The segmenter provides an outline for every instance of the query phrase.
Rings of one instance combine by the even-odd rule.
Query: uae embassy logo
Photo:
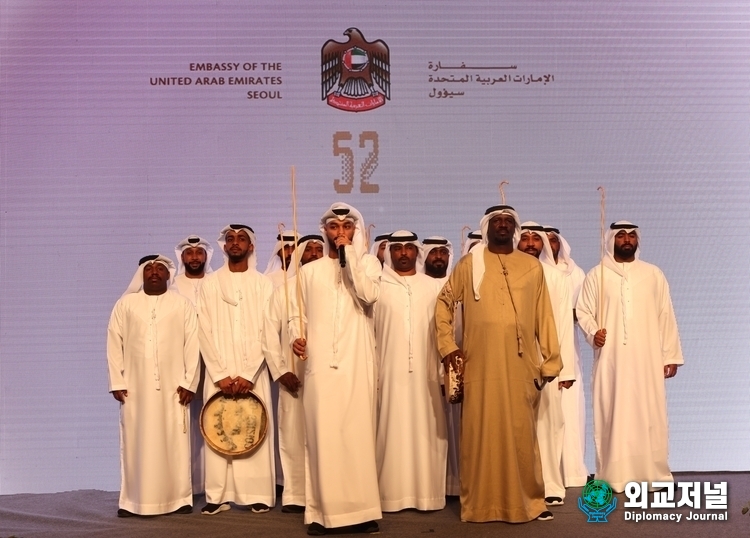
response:
[[[329,106],[343,111],[356,112],[369,111],[384,105],[390,98],[390,54],[388,45],[382,40],[368,42],[358,28],[349,28],[343,34],[348,37],[348,41],[342,43],[331,39],[324,44],[321,50],[321,76],[322,98]]]
[[[586,484],[578,501],[579,508],[583,513],[587,515],[587,522],[607,522],[607,516],[616,508],[617,498],[613,496],[613,491],[607,482],[599,480],[592,480]]]

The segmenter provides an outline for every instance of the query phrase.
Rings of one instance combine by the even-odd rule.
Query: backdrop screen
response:
[[[523,219],[559,226],[585,271],[596,265],[599,255],[600,184],[607,191],[607,222],[627,218],[642,230],[642,258],[661,267],[669,280],[686,362],[668,386],[671,464],[674,470],[738,470],[750,468],[749,250],[722,235],[747,226],[750,203],[750,5],[745,1],[459,1],[342,2],[134,0],[124,2],[0,0],[0,493],[45,492],[84,488],[119,488],[118,405],[107,392],[105,333],[110,311],[131,278],[140,256],[156,252],[173,256],[175,244],[191,233],[215,240],[221,227],[233,221],[252,225],[258,237],[259,269],[263,271],[281,221],[292,228],[290,169],[296,167],[299,229],[302,234],[317,232],[320,216],[334,200],[357,206],[375,235],[399,229],[449,237],[458,250],[464,225],[475,230],[486,207],[500,203],[499,182],[507,179],[506,196]],[[591,352],[584,351],[584,384],[590,386]],[[592,430],[589,423],[587,461],[593,470]]]

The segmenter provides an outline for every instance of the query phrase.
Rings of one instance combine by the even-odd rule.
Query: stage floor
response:
[[[307,535],[301,514],[282,514],[280,504],[267,514],[254,514],[245,509],[234,507],[229,511],[213,516],[204,516],[198,512],[205,502],[202,496],[195,497],[194,514],[122,519],[116,517],[118,493],[93,490],[80,490],[53,494],[24,494],[0,496],[0,538],[67,537],[105,536],[109,538],[161,538],[165,536],[194,537],[302,537]],[[750,536],[750,515],[741,515],[741,509],[750,499],[750,473],[675,473],[675,481],[728,482],[728,521],[685,521],[690,510],[683,508],[671,510],[647,510],[646,513],[671,512],[682,514],[682,522],[660,521],[634,522],[625,520],[624,496],[619,494],[617,508],[608,518],[608,523],[588,523],[577,505],[582,488],[568,489],[565,505],[551,508],[556,518],[552,521],[515,525],[500,523],[473,524],[459,522],[459,501],[452,497],[443,511],[422,513],[411,510],[393,514],[385,514],[380,523],[381,534],[396,537],[418,536],[445,537],[469,536],[476,538],[487,536],[524,537],[546,535],[556,538],[599,536],[664,537],[695,538],[708,536],[712,538]]]

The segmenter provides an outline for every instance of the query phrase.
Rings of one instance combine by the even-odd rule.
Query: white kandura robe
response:
[[[537,423],[537,432],[545,491],[545,497],[554,497],[565,498],[565,487],[562,472],[562,458],[565,426],[562,405],[562,392],[571,389],[559,389],[559,382],[575,380],[575,367],[573,307],[568,285],[563,275],[556,269],[545,263],[541,263],[553,313],[563,365],[559,377],[546,384],[541,393]]]
[[[190,404],[191,419],[190,428],[192,483],[193,493],[198,494],[204,492],[205,470],[204,466],[205,450],[205,442],[200,429],[200,417],[203,406],[203,364],[201,360],[197,374],[199,378],[199,383],[193,399]],[[200,289],[203,278],[189,278],[182,272],[175,277],[171,289],[189,300],[197,312]]]
[[[274,429],[270,395],[270,383],[262,348],[265,307],[272,293],[271,281],[253,269],[233,274],[226,264],[217,271],[204,278],[199,305],[199,331],[201,352],[206,368],[206,378],[204,384],[204,401],[219,391],[217,383],[221,379],[240,376],[254,383],[253,392],[265,403],[268,413],[268,433],[259,447],[249,455],[238,457],[225,456],[208,447],[205,452],[206,480],[205,488],[207,503],[234,502],[241,505],[261,503],[270,506],[275,504]]]
[[[379,298],[374,307],[376,337],[378,356],[378,414],[376,451],[382,511],[391,512],[411,508],[422,510],[439,510],[445,507],[447,450],[448,446],[446,424],[440,387],[440,358],[437,350],[435,320],[435,306],[437,295],[442,287],[440,281],[421,273],[409,276],[400,276],[388,267],[384,267]]]
[[[443,406],[445,411],[448,440],[448,449],[446,475],[446,495],[455,496],[460,496],[460,432],[462,408],[462,403],[450,404],[443,397]],[[454,336],[458,346],[461,348],[463,337],[463,308],[461,303],[458,303],[454,310]],[[441,278],[441,290],[447,280],[447,276],[443,282]],[[441,370],[441,375],[444,375],[444,370]]]
[[[189,423],[190,417],[189,409],[179,403],[178,385],[194,393],[198,384],[198,333],[196,313],[190,302],[178,294],[168,290],[162,295],[150,296],[141,291],[123,296],[115,305],[108,326],[107,349],[110,391],[127,390],[128,394],[120,408],[121,484],[119,507],[140,515],[166,514],[192,502]]]
[[[284,276],[285,272],[283,268],[279,268],[265,275],[271,280],[272,285],[272,289],[276,289],[281,286],[283,286],[284,280]]]
[[[305,321],[308,359],[305,363],[305,384],[303,400],[306,432],[306,501],[305,524],[316,522],[330,528],[356,524],[382,518],[375,455],[376,375],[372,307],[379,297],[381,266],[376,257],[365,253],[359,259],[353,246],[345,246],[347,265],[342,271],[338,260],[327,257],[308,263],[299,270]],[[290,323],[291,336],[296,339],[299,331],[298,318],[294,315],[297,310],[293,305]]]
[[[445,419],[448,444],[446,471],[446,482],[445,495],[460,496],[460,490],[459,448],[460,442],[460,424],[462,403],[450,404],[442,397],[442,403]],[[456,307],[454,315],[455,335],[457,343],[461,347],[462,339],[462,308],[459,303]],[[449,274],[445,278],[435,279],[438,283],[438,294],[448,280]],[[441,386],[444,382],[444,371],[441,366],[439,373]]]
[[[585,486],[588,476],[588,471],[585,463],[586,429],[585,385],[582,375],[579,329],[576,321],[573,332],[575,360],[574,373],[576,381],[571,388],[562,391],[561,397],[563,416],[565,422],[562,461],[563,480],[566,488]],[[569,271],[566,263],[561,260],[556,267],[564,274],[570,293],[573,307],[575,307],[585,276],[583,270],[576,265]]]
[[[665,364],[684,364],[676,321],[666,279],[660,269],[651,264],[638,260],[628,263],[617,263],[608,259],[604,269],[604,299],[602,325],[607,331],[605,345],[594,353],[593,381],[592,386],[596,456],[596,478],[608,482],[615,492],[622,492],[629,481],[673,481],[668,462],[668,428],[664,371]],[[598,265],[587,274],[576,307],[579,324],[591,346],[598,328],[597,313],[599,306],[600,269]]]
[[[269,406],[269,410],[274,414],[274,422],[277,426],[273,433],[274,435],[274,455],[276,483],[283,486],[286,493],[285,475],[281,458],[280,449],[280,432],[281,426],[279,422],[280,392],[281,388],[277,383],[271,383],[271,396]],[[282,266],[263,274],[271,280],[273,291],[283,286],[286,272]],[[274,375],[269,360],[266,361],[273,382],[277,379]],[[280,262],[276,253],[271,260]],[[282,504],[290,504],[282,500]],[[283,498],[288,498],[285,494]]]
[[[275,381],[287,372],[293,372],[303,384],[295,396],[282,385],[278,383],[278,397],[277,418],[280,462],[283,473],[283,488],[282,505],[305,506],[305,432],[303,398],[304,382],[304,363],[291,351],[288,326],[289,315],[287,309],[287,300],[291,301],[296,291],[296,276],[287,280],[286,292],[283,284],[275,289],[267,308],[265,317],[264,352],[271,377]]]

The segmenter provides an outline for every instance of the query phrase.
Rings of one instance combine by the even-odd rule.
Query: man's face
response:
[[[446,275],[450,257],[450,253],[448,247],[436,247],[430,250],[425,259],[425,270],[427,274],[435,278],[442,278]]]
[[[249,236],[245,230],[229,230],[225,236],[225,243],[224,250],[231,262],[235,263],[239,263],[248,258],[253,253],[254,249]]]
[[[323,246],[320,242],[316,241],[309,241],[305,247],[300,260],[301,265],[304,265],[312,261],[319,259],[323,257]]]
[[[189,247],[182,251],[181,258],[182,262],[185,268],[185,272],[193,276],[202,276],[204,272],[207,256],[206,252],[203,247]]]
[[[638,246],[638,237],[635,230],[628,232],[625,230],[621,230],[615,235],[614,242],[614,253],[618,258],[627,259],[633,258]]]
[[[504,214],[500,214],[491,218],[489,222],[487,237],[488,241],[494,244],[503,245],[512,242],[515,229],[515,221],[512,215]]]
[[[284,267],[289,267],[295,247],[295,245],[285,245],[277,254],[281,260]]]
[[[517,249],[535,257],[538,259],[544,246],[542,238],[536,233],[527,231],[522,233]]]
[[[335,248],[335,239],[340,236],[346,236],[351,242],[355,231],[355,227],[353,221],[349,220],[340,221],[338,220],[331,220],[325,224],[325,231],[327,239],[331,248]]]
[[[560,241],[558,237],[555,233],[548,233],[547,235],[549,243],[553,253],[554,260],[557,262],[559,253],[561,246]]]
[[[389,250],[394,270],[400,273],[407,273],[413,271],[415,268],[418,251],[417,246],[411,243],[400,244],[400,243],[390,245]]]
[[[143,289],[148,294],[155,295],[163,293],[167,290],[167,285],[169,278],[169,271],[165,265],[161,263],[156,263],[152,262],[145,265],[143,271]]]
[[[387,241],[382,241],[379,246],[377,251],[376,256],[382,265],[384,262],[385,250],[387,245]]]

